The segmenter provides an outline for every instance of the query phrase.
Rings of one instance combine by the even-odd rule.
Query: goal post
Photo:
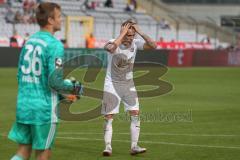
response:
[[[94,23],[94,18],[89,16],[67,16],[65,20],[66,20],[65,27],[65,38],[69,45],[69,47],[79,47],[84,48],[85,46],[85,40],[87,36],[91,33],[93,33]]]

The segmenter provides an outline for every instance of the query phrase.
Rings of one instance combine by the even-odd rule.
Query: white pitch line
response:
[[[236,137],[240,136],[240,135],[232,135],[216,134],[186,134],[170,133],[140,133],[141,135],[158,136],[158,135],[161,136],[161,135],[166,136],[191,136],[208,137]],[[94,135],[103,135],[103,133],[95,132],[60,132],[57,134],[66,135],[87,135],[85,134]],[[128,135],[131,133],[115,133],[113,134],[120,135]]]
[[[153,141],[139,141],[140,143],[155,144],[171,145],[180,146],[193,147],[210,148],[228,149],[240,149],[240,147],[232,146],[220,146],[210,145],[206,145],[190,144],[175,143],[167,142],[163,142],[157,141],[159,142]],[[70,137],[61,137],[57,136],[59,137],[55,137],[59,139],[72,140],[76,140],[93,141],[103,141],[103,139],[88,138],[84,138]],[[126,143],[130,143],[130,141],[126,140],[111,140],[113,141]]]
[[[140,143],[155,144],[171,145],[180,146],[193,147],[210,148],[228,149],[240,149],[240,147],[234,146],[223,146],[207,145],[190,144],[174,143],[170,142],[150,141],[139,141]],[[64,137],[59,136],[55,137],[58,139],[73,140],[77,140],[94,141],[103,141],[103,139],[89,138],[70,137]],[[113,141],[125,143],[130,143],[130,141],[126,140],[111,140]],[[2,137],[6,137],[6,135],[4,134],[0,134]]]

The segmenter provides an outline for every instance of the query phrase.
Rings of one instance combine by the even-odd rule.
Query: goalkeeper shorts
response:
[[[52,123],[40,125],[25,124],[21,123],[15,122],[12,127],[8,135],[8,138],[19,144],[27,144],[32,145],[32,149],[37,150],[46,150],[51,148],[54,142],[55,138],[57,124],[56,123]]]

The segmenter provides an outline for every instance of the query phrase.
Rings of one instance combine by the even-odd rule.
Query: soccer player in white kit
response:
[[[104,133],[105,149],[103,152],[103,156],[112,156],[112,150],[111,144],[113,128],[112,127],[113,115],[119,113],[119,108],[121,100],[125,107],[125,111],[129,111],[131,118],[130,133],[131,131],[131,147],[130,154],[133,155],[146,152],[146,148],[142,148],[137,145],[140,131],[139,104],[136,90],[134,85],[133,78],[133,74],[132,70],[135,59],[136,53],[138,49],[156,49],[156,43],[148,36],[141,31],[138,26],[134,21],[130,19],[124,22],[121,26],[120,35],[115,39],[110,40],[103,48],[108,51],[108,64],[107,71],[105,79],[104,88],[103,100],[101,113],[103,114],[105,119],[104,128]],[[139,34],[144,40],[139,39],[135,39],[136,34]]]

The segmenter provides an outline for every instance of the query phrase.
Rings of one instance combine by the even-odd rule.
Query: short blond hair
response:
[[[121,26],[123,26],[129,23],[132,25],[137,24],[133,19],[129,19],[125,21],[124,21]]]
[[[48,18],[50,17],[54,18],[54,10],[56,9],[61,10],[61,8],[58,4],[49,2],[43,2],[39,4],[37,8],[36,15],[37,23],[38,23],[40,27],[45,27],[48,23]]]

